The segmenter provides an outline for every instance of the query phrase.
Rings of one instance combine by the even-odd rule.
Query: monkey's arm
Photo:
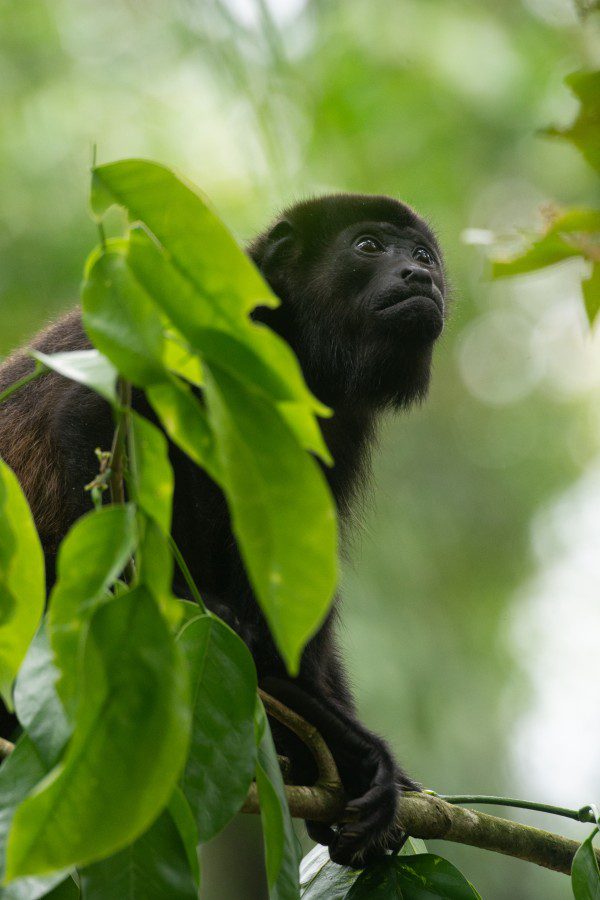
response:
[[[346,865],[357,865],[385,855],[386,850],[396,850],[402,839],[401,832],[393,825],[397,798],[401,790],[419,790],[417,786],[399,766],[386,743],[358,720],[341,665],[333,654],[326,659],[326,672],[303,671],[298,679],[268,677],[261,680],[261,687],[297,712],[318,729],[332,753],[348,798],[347,812],[358,816],[357,820],[341,825],[335,829],[322,823],[306,822],[309,833],[314,840],[327,845],[333,861]]]

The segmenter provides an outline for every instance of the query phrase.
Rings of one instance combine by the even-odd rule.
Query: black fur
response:
[[[323,432],[336,465],[326,473],[343,520],[348,517],[353,497],[365,479],[378,415],[388,407],[404,408],[426,396],[429,379],[432,348],[443,327],[446,287],[440,251],[431,230],[411,208],[387,197],[331,195],[301,203],[286,211],[247,251],[283,302],[277,310],[259,308],[253,315],[279,332],[294,348],[312,391],[335,410],[334,418],[322,421]],[[334,610],[304,652],[299,678],[289,679],[253,596],[231,530],[226,503],[218,487],[174,446],[170,449],[176,477],[173,534],[208,605],[231,625],[252,649],[261,684],[319,728],[335,757],[356,820],[336,828],[307,822],[310,835],[329,845],[332,859],[352,866],[398,847],[402,837],[392,822],[398,791],[416,786],[397,764],[385,742],[359,723],[336,643]],[[31,501],[46,552],[49,570],[53,574],[56,546],[70,524],[91,505],[82,487],[96,474],[95,447],[110,448],[113,425],[107,404],[86,389],[51,374],[25,388],[0,407],[0,454],[15,468]],[[33,344],[48,353],[88,346],[76,311],[42,334]],[[305,747],[275,723],[274,728],[279,749],[291,757],[294,779],[307,784],[315,778],[314,764]],[[23,374],[31,363],[18,353],[0,368],[0,390]],[[174,587],[178,596],[187,596],[186,584],[177,576]],[[143,395],[135,395],[135,405],[149,415]],[[361,235],[369,235],[375,244],[356,244]],[[60,513],[49,517],[49,504]]]

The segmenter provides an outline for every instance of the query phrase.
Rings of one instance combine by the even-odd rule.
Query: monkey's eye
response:
[[[364,253],[371,254],[382,253],[385,249],[381,243],[373,237],[367,236],[361,236],[354,243],[355,248]]]
[[[424,247],[420,246],[415,247],[412,253],[413,258],[418,261],[430,266],[435,264],[435,260],[431,253]]]

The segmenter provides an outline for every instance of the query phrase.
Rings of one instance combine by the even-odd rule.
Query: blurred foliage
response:
[[[568,0],[484,0],[403,0],[399,3],[353,0],[209,0],[77,2],[73,0],[7,0],[0,9],[0,353],[8,351],[76,298],[82,260],[97,238],[85,211],[91,146],[97,141],[100,161],[135,155],[157,158],[182,170],[202,187],[240,238],[248,238],[285,202],[325,190],[374,191],[402,197],[431,219],[446,250],[455,296],[453,315],[437,357],[431,394],[425,408],[388,424],[374,467],[375,497],[347,565],[344,637],[361,706],[368,723],[386,733],[410,772],[439,790],[526,793],[528,779],[547,771],[544,799],[576,806],[590,798],[571,796],[570,778],[580,763],[575,736],[560,773],[550,767],[552,752],[517,769],[512,738],[531,700],[522,664],[533,654],[534,635],[514,632],[515,598],[555,553],[552,543],[532,553],[532,519],[591,466],[598,453],[598,338],[590,339],[583,321],[577,261],[517,280],[487,283],[478,252],[460,242],[465,228],[534,230],[540,207],[550,199],[562,206],[598,206],[598,187],[591,169],[568,142],[539,139],[534,132],[552,122],[568,128],[579,106],[562,82],[567,73],[598,64],[599,43],[594,13],[583,27]],[[551,873],[470,851],[443,847],[491,900],[565,896],[566,882]],[[583,641],[590,624],[574,615],[571,630],[560,637],[564,650]],[[600,771],[589,771],[591,795],[600,793]],[[578,596],[568,593],[556,599],[577,608]],[[578,654],[581,680],[593,665]]]

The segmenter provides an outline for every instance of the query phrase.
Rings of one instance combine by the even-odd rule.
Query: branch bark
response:
[[[477,847],[527,861],[564,874],[570,874],[573,857],[581,844],[557,834],[449,803],[436,796],[425,793],[406,793],[398,801],[396,813],[398,823],[409,836],[428,840],[440,839]],[[330,823],[346,821],[343,815],[346,802],[342,785],[330,751],[318,731],[295,713],[260,690],[267,713],[287,726],[305,742],[313,754],[319,768],[319,779],[313,787],[285,785],[291,816]],[[252,785],[242,811],[249,813],[259,813],[259,807],[256,786]],[[600,866],[600,851],[595,852]]]

